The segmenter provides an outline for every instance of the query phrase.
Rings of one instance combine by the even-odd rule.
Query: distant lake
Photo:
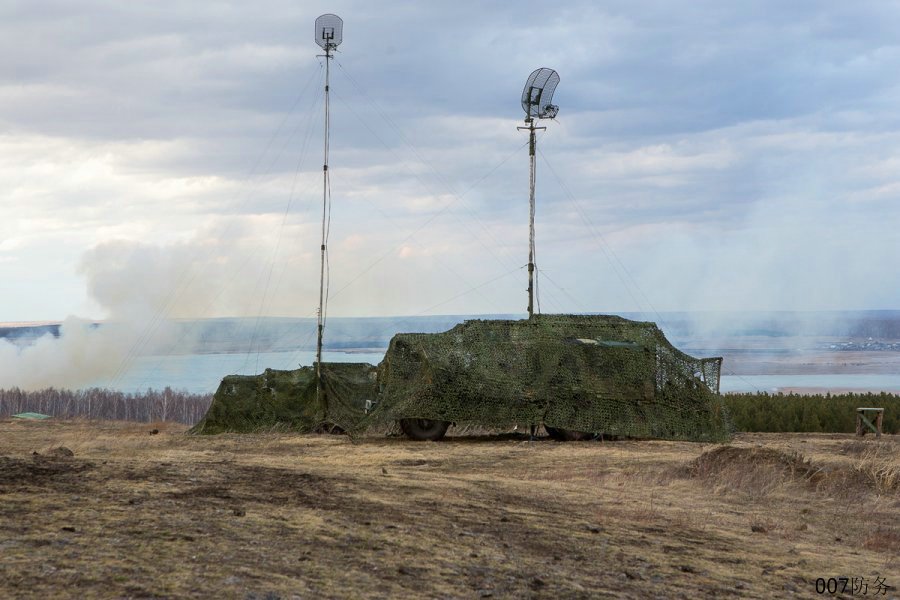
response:
[[[126,367],[123,373],[115,378],[95,380],[89,386],[103,387],[128,392],[144,391],[149,388],[160,389],[167,387],[192,393],[214,393],[223,377],[231,374],[254,375],[263,372],[266,368],[286,370],[312,365],[315,358],[315,351],[176,355],[139,357]],[[323,352],[323,362],[366,362],[377,365],[383,358],[384,352],[359,352]]]
[[[192,393],[214,393],[224,375],[257,375],[267,368],[286,370],[314,364],[315,353],[311,351],[287,352],[205,354],[140,357],[132,362],[118,378],[94,381],[91,385],[130,392],[143,391],[148,388],[161,389],[167,386]],[[722,375],[720,387],[722,392],[736,392],[771,391],[788,388],[856,389],[878,391],[900,392],[900,374],[847,374],[821,375]],[[365,362],[376,365],[384,358],[384,352],[352,352],[326,351],[322,354],[324,362]]]
[[[847,390],[882,391],[900,393],[900,374],[815,374],[811,375],[721,375],[720,388],[721,393],[732,392],[749,392],[762,391],[771,392],[778,389],[793,388],[820,388],[824,390]]]

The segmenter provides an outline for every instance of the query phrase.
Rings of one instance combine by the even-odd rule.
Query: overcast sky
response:
[[[136,2],[0,1],[0,322],[154,315],[196,317],[255,315],[314,316],[318,293],[324,67],[312,34],[315,17],[330,11],[344,18],[344,40],[332,69],[330,316],[524,312],[527,301],[528,156],[519,100],[524,81],[535,67],[554,67],[562,77],[554,101],[561,109],[538,142],[537,245],[542,311],[900,309],[900,6],[881,2],[408,2]]]

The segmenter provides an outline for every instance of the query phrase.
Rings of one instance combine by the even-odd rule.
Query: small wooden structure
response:
[[[857,408],[856,425],[856,436],[864,436],[868,429],[875,433],[877,437],[881,437],[884,408],[862,408]]]

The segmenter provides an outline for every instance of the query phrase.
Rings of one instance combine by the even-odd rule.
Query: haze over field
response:
[[[285,1],[254,3],[195,2],[184,6],[41,1],[0,6],[0,280],[3,284],[0,321],[67,320],[66,334],[29,358],[0,342],[0,355],[14,373],[22,360],[74,370],[73,352],[93,357],[95,366],[138,346],[191,350],[194,340],[177,338],[161,324],[170,318],[315,316],[318,288],[323,66],[313,39],[313,22],[321,12],[337,12],[346,24],[332,79],[332,194],[330,315],[352,316],[522,313],[526,305],[527,159],[519,98],[525,78],[537,66],[559,71],[559,118],[539,140],[537,239],[541,307],[544,312],[611,312],[888,309],[900,307],[899,223],[900,73],[900,7],[878,2],[760,2],[752,4],[628,2],[492,5],[470,2],[422,6],[338,1],[312,8]],[[96,318],[124,323],[113,337],[85,325]]]

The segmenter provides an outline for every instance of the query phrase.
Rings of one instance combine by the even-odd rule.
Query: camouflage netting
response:
[[[370,420],[387,421],[402,418],[423,418],[498,427],[544,423],[555,428],[626,436],[677,439],[721,439],[728,436],[730,428],[721,398],[717,394],[721,359],[695,359],[673,348],[656,325],[610,316],[539,315],[525,321],[468,321],[442,334],[401,334],[394,337],[379,370],[380,403]]]
[[[376,389],[376,372],[374,366],[366,363],[322,363],[323,394],[317,403],[315,367],[305,367],[295,370],[280,370],[266,369],[264,373],[256,376],[229,375],[223,379],[204,418],[191,429],[192,433],[215,434],[225,432],[251,432],[277,429],[304,432],[317,431],[335,425],[346,431],[356,429],[365,414],[366,400],[374,401]]]
[[[697,359],[675,349],[654,324],[609,316],[538,315],[528,320],[472,320],[439,334],[398,334],[393,338],[383,361],[376,367],[365,365],[322,364],[327,392],[323,406],[316,406],[314,372],[310,366],[296,371],[269,371],[257,377],[225,377],[206,417],[195,430],[206,433],[249,430],[276,426],[303,431],[314,430],[322,422],[334,423],[349,431],[360,432],[408,417],[499,428],[543,423],[554,428],[631,437],[697,440],[723,440],[730,435],[730,423],[718,390],[721,359]],[[366,400],[374,401],[375,410],[364,416]]]

